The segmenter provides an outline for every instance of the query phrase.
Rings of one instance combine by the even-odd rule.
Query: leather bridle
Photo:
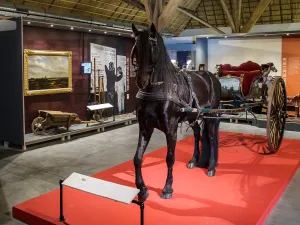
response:
[[[150,43],[150,56],[151,62],[149,70],[150,76],[151,79],[153,73],[154,73],[158,60],[158,56],[159,48],[158,44],[157,39],[155,36],[154,38],[150,36],[149,35],[148,39]],[[134,69],[136,73],[138,69],[138,65],[134,62],[134,58],[136,55],[137,42],[138,38],[136,37],[135,39],[136,41],[133,47],[131,54],[131,62]],[[152,85],[155,84],[151,82]],[[159,84],[162,82],[158,82]]]

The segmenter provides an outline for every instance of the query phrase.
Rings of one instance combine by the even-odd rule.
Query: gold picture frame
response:
[[[53,94],[64,93],[68,93],[72,92],[72,52],[68,51],[58,51],[34,50],[24,49],[24,95],[27,96],[40,95]],[[52,84],[53,88],[50,87]],[[43,88],[40,87],[43,86]]]

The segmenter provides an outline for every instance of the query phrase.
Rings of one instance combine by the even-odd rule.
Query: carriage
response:
[[[278,72],[273,63],[269,63],[260,65],[252,61],[248,61],[238,66],[232,66],[229,64],[216,65],[217,72],[216,75],[221,84],[222,89],[221,94],[221,99],[219,109],[203,109],[202,113],[209,113],[214,112],[218,114],[224,114],[231,115],[235,115],[242,112],[251,113],[255,118],[254,109],[256,113],[262,113],[266,114],[266,126],[268,145],[268,150],[272,153],[278,152],[283,136],[287,115],[287,100],[285,84],[283,79],[279,76],[268,76],[272,70],[272,72]],[[190,111],[197,112],[197,109],[183,108],[182,111],[186,112]]]

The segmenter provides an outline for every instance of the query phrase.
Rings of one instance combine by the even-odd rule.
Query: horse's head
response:
[[[139,89],[145,89],[150,82],[150,78],[158,61],[160,51],[158,42],[161,42],[162,38],[156,29],[153,23],[150,29],[140,31],[136,28],[134,24],[132,24],[132,29],[135,36],[136,41],[131,53],[131,59],[132,63],[136,70],[136,83]],[[136,64],[134,64],[133,58],[136,57]]]

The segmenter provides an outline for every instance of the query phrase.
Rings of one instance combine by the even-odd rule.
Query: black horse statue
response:
[[[134,159],[136,186],[140,191],[138,197],[140,201],[145,201],[149,195],[148,191],[143,179],[141,169],[143,156],[155,128],[166,134],[167,148],[167,153],[166,160],[168,172],[165,185],[162,191],[161,198],[167,199],[172,197],[173,190],[172,186],[173,180],[173,167],[175,160],[175,149],[177,141],[177,132],[179,123],[186,122],[193,128],[195,140],[193,157],[188,164],[188,168],[200,167],[208,169],[208,176],[214,176],[218,158],[218,142],[219,120],[214,118],[209,117],[205,118],[203,114],[181,112],[181,108],[187,108],[195,107],[199,110],[206,108],[210,108],[215,109],[219,107],[221,90],[221,86],[217,78],[211,73],[207,71],[200,71],[196,72],[188,71],[178,71],[171,62],[169,57],[162,37],[152,23],[151,28],[140,31],[133,24],[132,27],[136,41],[131,54],[131,61],[136,70],[136,84],[139,89],[137,96],[136,114],[139,125],[139,138],[137,150]],[[200,118],[203,123],[202,139],[200,135],[201,128],[199,124]],[[201,157],[199,147],[200,138],[202,146]],[[134,62],[134,56],[136,59],[136,65]]]

